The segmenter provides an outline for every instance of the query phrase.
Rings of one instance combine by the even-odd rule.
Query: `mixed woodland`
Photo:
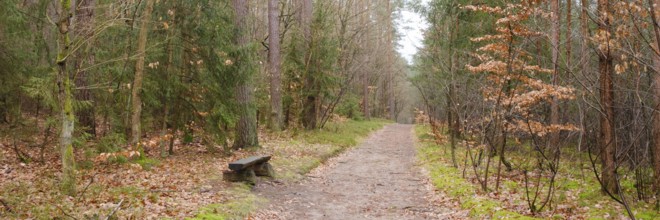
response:
[[[0,4],[0,217],[96,219],[115,217],[125,218],[190,217],[222,213],[221,219],[247,215],[254,198],[247,189],[232,187],[218,181],[217,173],[229,161],[259,152],[276,155],[279,178],[296,178],[347,147],[355,145],[358,138],[388,122],[417,123],[421,163],[425,163],[435,186],[452,199],[443,205],[469,210],[475,218],[515,217],[566,218],[659,218],[660,202],[660,0],[518,0],[514,1],[444,0],[194,0],[2,0]],[[399,27],[402,10],[415,10],[428,23],[418,53],[409,61],[396,52],[405,30]]]
[[[520,204],[511,204],[529,215],[569,218],[581,212],[587,213],[582,217],[658,219],[660,184],[660,43],[660,1],[642,1],[631,0],[621,1],[596,0],[448,1],[438,0],[418,9],[429,23],[423,44],[413,66],[416,74],[410,81],[419,89],[426,107],[418,110],[419,120],[430,122],[432,139],[447,148],[447,165],[458,169],[460,176],[478,186],[480,192],[498,200],[512,193],[521,199]],[[617,207],[618,211],[604,215],[596,214],[603,207]]]
[[[395,11],[404,6],[402,1],[364,1],[260,0],[256,1],[228,0],[177,1],[167,0],[2,0],[0,6],[0,163],[3,175],[0,215],[37,218],[56,216],[81,218],[82,211],[97,210],[84,216],[105,216],[120,201],[111,193],[106,196],[91,193],[93,187],[110,188],[115,184],[130,192],[133,176],[115,177],[123,180],[104,182],[110,172],[117,175],[132,167],[165,167],[179,169],[207,164],[209,157],[226,163],[214,163],[215,169],[222,170],[228,160],[245,154],[243,150],[270,146],[276,139],[322,129],[336,121],[388,118],[394,120],[406,105],[403,96],[406,84],[406,62],[396,51]],[[161,183],[176,180],[174,175],[151,181]],[[145,206],[134,201],[123,206]],[[167,216],[180,216],[175,213],[154,213]]]

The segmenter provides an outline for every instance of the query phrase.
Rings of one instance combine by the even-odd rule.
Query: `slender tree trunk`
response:
[[[560,19],[559,0],[551,0],[552,20],[552,34],[551,38],[552,52],[552,58],[553,70],[552,83],[554,87],[558,86],[559,72],[559,60],[560,42]],[[555,97],[553,97],[550,106],[550,124],[554,125],[559,124],[558,104],[559,100]],[[549,137],[549,145],[554,147],[558,146],[559,138],[559,132],[552,132]]]
[[[392,24],[392,8],[390,0],[386,0],[386,32],[387,30],[386,37],[387,58],[388,72],[389,77],[387,100],[388,98],[388,104],[389,116],[391,120],[396,121],[395,91],[395,77],[394,52],[395,54],[394,48]]]
[[[614,123],[615,117],[613,109],[613,89],[612,70],[613,62],[609,42],[599,42],[599,64],[600,86],[600,104],[601,108],[600,127],[600,139],[602,167],[602,188],[613,194],[617,194],[617,186],[615,160],[616,144],[614,129]],[[611,32],[609,13],[610,13],[608,0],[598,0],[598,13],[599,11],[598,28],[600,33],[605,33],[609,36]],[[605,39],[608,41],[611,39]]]
[[[141,94],[143,78],[145,58],[146,54],[146,46],[148,34],[148,29],[151,18],[151,14],[153,10],[154,0],[147,0],[143,15],[139,32],[137,49],[138,57],[135,68],[135,73],[132,87],[131,100],[131,144],[135,149],[139,149],[139,143],[141,136],[141,113],[142,109]]]
[[[77,73],[75,79],[76,79],[75,83],[77,88],[75,95],[77,100],[89,102],[93,102],[93,97],[90,89],[87,87],[89,83],[88,71],[84,70],[84,66],[90,66],[94,64],[95,60],[91,42],[88,43],[84,51],[76,51],[75,66]],[[84,39],[90,42],[93,35],[94,8],[96,3],[95,0],[80,0],[76,8],[76,23],[75,34],[77,39]],[[85,132],[94,136],[96,135],[96,128],[95,111],[94,104],[77,112],[77,116],[80,125],[84,127]]]
[[[565,38],[566,44],[566,69],[570,75],[571,72],[572,66],[572,8],[573,0],[569,0],[568,2],[567,0],[567,9],[566,22],[567,26],[566,31],[566,40]]]
[[[589,0],[581,0],[581,12],[580,17],[581,33],[582,41],[580,50],[581,56],[580,62],[582,74],[585,75],[591,75],[591,58],[588,47],[590,42],[589,38],[590,38],[588,22],[588,10]]]
[[[303,110],[302,121],[303,125],[307,130],[311,130],[317,128],[318,108],[317,109],[318,101],[318,83],[316,77],[317,71],[311,70],[316,67],[312,60],[312,55],[313,39],[311,29],[312,16],[313,8],[311,0],[302,0],[302,4],[300,18],[300,23],[304,38],[306,47],[305,48],[305,69],[306,69],[304,86],[303,87],[303,91],[305,98],[303,105]]]
[[[71,0],[62,0],[60,3],[59,13],[60,17],[57,24],[59,32],[58,41],[58,47],[59,49],[56,61],[58,68],[57,82],[58,90],[58,97],[60,108],[61,127],[60,144],[60,154],[62,166],[62,170],[61,189],[64,194],[72,196],[76,193],[75,186],[76,188],[75,161],[73,151],[73,139],[74,123],[75,119],[73,105],[72,84],[69,73],[67,69],[67,60],[71,53],[71,41],[70,37],[71,19],[73,17]]]
[[[270,63],[269,68],[271,76],[270,77],[270,85],[271,105],[270,128],[277,131],[282,129],[282,122],[283,116],[281,90],[281,61],[280,50],[279,15],[279,0],[268,0],[269,44],[269,61]]]
[[[653,123],[654,131],[653,129],[652,155],[654,174],[654,190],[657,201],[656,202],[656,210],[660,208],[660,22],[660,0],[648,0],[651,13],[653,28],[655,35],[655,45],[651,45],[654,47],[653,60],[654,69],[656,73],[653,78],[654,83],[653,88],[655,95],[654,97],[655,105],[653,113]]]
[[[236,136],[233,148],[236,149],[252,147],[259,147],[257,132],[257,120],[256,109],[252,102],[252,81],[253,73],[248,71],[249,65],[253,65],[250,61],[250,56],[245,54],[250,52],[244,51],[240,56],[236,58],[236,65],[239,65],[239,74],[248,74],[240,80],[236,88],[236,99],[239,109],[239,119],[236,126]],[[236,45],[243,50],[249,50],[245,48],[249,42],[249,38],[247,20],[249,11],[248,2],[244,0],[232,0],[235,13],[235,28],[237,29],[235,37]]]
[[[367,44],[366,48],[362,46],[362,53],[366,54],[366,51],[371,50],[372,47],[368,46],[370,43],[369,37],[370,31],[370,20],[369,16],[370,12],[370,2],[362,0],[359,4],[361,6],[357,13],[362,13],[361,17],[360,18],[362,27],[365,27],[365,34],[361,37],[362,45]],[[370,78],[368,69],[367,69],[366,65],[362,69],[363,80],[362,84],[363,100],[363,114],[366,119],[371,119],[371,113],[369,99],[370,93],[369,89],[370,83]],[[369,56],[365,55],[365,59],[363,62],[369,62]],[[362,12],[363,10],[368,10],[363,14]]]

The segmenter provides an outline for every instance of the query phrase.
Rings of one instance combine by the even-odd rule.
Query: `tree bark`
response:
[[[618,193],[617,192],[616,165],[615,156],[617,145],[615,138],[614,127],[614,121],[615,117],[613,109],[613,86],[612,73],[613,61],[609,44],[611,31],[609,15],[610,12],[608,0],[598,0],[598,10],[599,14],[598,25],[599,33],[607,35],[606,42],[598,42],[599,52],[598,51],[599,59],[600,91],[600,105],[601,109],[600,124],[600,139],[602,167],[602,189],[614,194]]]
[[[303,89],[305,99],[303,105],[303,109],[302,122],[305,129],[310,130],[317,128],[318,109],[317,105],[318,105],[319,86],[316,77],[317,71],[313,71],[312,69],[317,67],[312,62],[312,55],[313,39],[311,29],[313,7],[312,4],[312,0],[302,0],[300,16],[300,24],[305,42],[305,78]]]
[[[59,49],[56,61],[58,69],[57,81],[58,91],[58,99],[60,107],[61,128],[60,143],[60,154],[62,166],[62,170],[61,189],[63,193],[70,196],[75,195],[76,191],[75,161],[73,151],[73,139],[74,123],[75,119],[73,107],[72,83],[67,68],[67,60],[71,53],[71,41],[70,37],[71,19],[73,17],[71,0],[60,0],[59,11],[60,18],[57,24],[58,28],[58,41]]]
[[[386,0],[386,14],[387,12],[385,23],[386,21],[386,35],[387,61],[387,65],[389,65],[388,72],[389,77],[387,98],[389,114],[390,120],[397,121],[396,115],[395,96],[395,76],[394,53],[395,53],[394,49],[393,35],[394,33],[392,29],[392,11],[391,0]]]
[[[653,114],[653,126],[652,157],[654,173],[654,189],[655,195],[658,200],[656,203],[656,209],[660,209],[660,22],[660,15],[658,11],[660,8],[660,0],[649,0],[649,7],[651,7],[651,14],[653,29],[655,36],[655,45],[652,45],[654,53],[653,54],[653,62],[655,74],[653,78],[653,89],[655,94],[654,98],[655,104]]]
[[[559,55],[560,47],[559,49],[560,37],[560,19],[559,0],[552,0],[551,3],[552,18],[551,16],[552,24],[552,34],[551,38],[552,52],[552,58],[553,70],[552,83],[554,87],[558,86],[559,72]],[[559,100],[555,97],[553,97],[550,106],[550,124],[555,125],[559,124],[558,104]],[[559,138],[559,132],[552,132],[549,137],[549,145],[554,147],[558,146]]]
[[[146,46],[148,35],[148,29],[151,18],[151,14],[153,10],[154,0],[147,0],[143,15],[139,32],[137,49],[138,57],[136,62],[134,79],[133,81],[131,97],[131,142],[130,142],[135,149],[139,149],[139,143],[141,136],[141,116],[142,106],[141,97],[145,58],[146,54]]]
[[[76,73],[75,81],[77,89],[75,95],[77,100],[89,102],[93,102],[93,96],[90,89],[88,88],[89,82],[88,71],[84,70],[85,66],[93,66],[95,61],[95,56],[92,50],[91,42],[88,42],[85,50],[76,52],[75,66],[77,74]],[[75,31],[76,38],[90,41],[94,34],[94,24],[94,12],[96,0],[80,0],[76,8],[76,13],[75,17],[77,21]],[[85,132],[94,136],[96,135],[96,130],[95,109],[93,104],[77,112],[77,117],[80,125],[84,128]]]
[[[571,73],[572,58],[572,3],[573,5],[572,0],[568,0],[566,4],[567,4],[567,9],[566,22],[567,26],[566,30],[566,40],[565,38],[566,44],[566,64],[568,73],[567,75]]]
[[[283,116],[281,90],[281,61],[280,50],[279,15],[279,0],[269,0],[268,5],[269,41],[269,61],[270,83],[271,107],[270,126],[271,130],[278,131],[282,129],[282,122]]]
[[[362,14],[360,18],[361,20],[361,24],[365,29],[365,33],[362,37],[362,41],[363,45],[367,44],[366,48],[362,47],[362,50],[365,55],[365,60],[362,62],[369,62],[369,56],[365,53],[372,48],[369,45],[371,41],[369,40],[370,28],[370,20],[369,16],[371,12],[370,1],[366,1],[362,0],[359,4],[361,6],[357,12]],[[371,118],[371,113],[369,99],[370,93],[369,89],[370,83],[370,78],[368,69],[365,66],[363,69],[363,81],[362,85],[363,99],[363,112],[364,116],[367,120]],[[366,9],[366,12],[361,12]]]
[[[248,65],[253,65],[250,61],[250,57],[245,55],[246,51],[236,58],[236,65],[239,65],[239,74],[247,74],[247,76],[243,76],[239,81],[236,88],[236,99],[239,109],[239,119],[236,126],[236,136],[233,148],[236,149],[259,146],[257,132],[257,122],[256,109],[253,105],[252,100],[252,77],[253,73],[248,71],[251,69]],[[232,1],[235,14],[235,28],[237,29],[235,37],[236,45],[244,51],[249,42],[249,38],[247,22],[248,14],[248,2],[244,0],[234,0]]]

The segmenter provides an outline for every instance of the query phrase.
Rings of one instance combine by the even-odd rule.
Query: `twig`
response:
[[[69,214],[63,210],[60,206],[56,206],[58,209],[59,210],[66,216],[71,218],[75,220],[79,220],[77,218]]]
[[[109,220],[111,216],[112,216],[120,209],[122,202],[123,204],[124,199],[122,199],[113,210],[104,220]]]
[[[0,197],[0,202],[5,208],[9,213],[14,213],[13,209],[1,198]]]

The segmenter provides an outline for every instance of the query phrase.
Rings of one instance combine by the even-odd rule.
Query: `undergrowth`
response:
[[[428,126],[417,126],[415,130],[418,141],[417,145],[419,161],[428,169],[434,186],[459,203],[461,209],[470,210],[470,217],[477,219],[488,218],[503,219],[532,219],[536,217],[559,219],[591,219],[626,218],[625,210],[600,191],[600,186],[586,162],[582,162],[584,158],[576,158],[579,154],[569,155],[562,159],[560,168],[556,182],[557,186],[551,208],[547,208],[533,217],[527,207],[524,182],[515,168],[520,169],[527,166],[532,166],[533,161],[530,156],[531,150],[519,146],[519,151],[507,151],[508,159],[514,163],[514,172],[503,172],[503,178],[498,192],[483,192],[478,184],[473,179],[474,174],[470,167],[464,170],[466,155],[466,149],[459,145],[456,149],[456,156],[459,167],[454,169],[451,162],[451,156],[449,143],[437,144],[433,140]],[[652,210],[652,205],[642,202],[638,202],[632,206],[637,219],[660,219],[660,214]],[[489,181],[489,188],[494,188],[494,184]],[[490,179],[495,180],[495,175],[491,174]],[[491,160],[498,161],[497,157]]]

